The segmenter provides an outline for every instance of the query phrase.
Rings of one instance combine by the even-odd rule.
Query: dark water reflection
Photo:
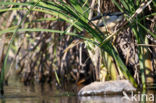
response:
[[[54,88],[49,88],[49,86],[48,85],[44,87],[44,89],[39,86],[40,85],[36,85],[33,87],[28,87],[21,85],[12,85],[14,86],[8,85],[10,86],[5,86],[5,95],[2,97],[1,95],[1,101],[0,103],[78,103],[75,101],[78,101],[76,96],[68,96],[69,93],[66,92],[62,90],[58,90]]]
[[[70,93],[60,90],[55,89],[51,90],[52,89],[46,89],[49,87],[45,87],[44,91],[41,91],[41,90],[40,86],[31,87],[27,87],[20,85],[22,86],[6,86],[5,89],[5,96],[3,97],[1,97],[1,101],[0,103],[141,103],[140,101],[136,101],[122,100],[123,96],[123,95],[106,96],[71,96],[67,94],[71,94]],[[142,103],[156,103],[153,101],[142,101]]]
[[[38,84],[37,84],[33,86],[25,86],[21,83],[16,81],[12,81],[11,79],[8,86],[5,86],[5,96],[0,98],[0,103],[150,103],[156,103],[156,101],[148,101],[146,102],[146,100],[144,101],[136,101],[122,100],[123,96],[124,95],[105,96],[72,96],[71,93],[66,91],[57,89],[57,86],[53,85],[51,86],[47,85],[43,85],[45,86],[41,88],[42,87]],[[151,94],[154,96],[155,96],[154,94],[155,91],[148,92]]]

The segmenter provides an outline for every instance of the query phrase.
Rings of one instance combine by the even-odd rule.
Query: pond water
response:
[[[1,97],[1,103],[140,103],[141,99],[139,100],[138,96],[141,96],[141,94],[137,94],[139,95],[133,97],[133,100],[121,99],[125,96],[122,95],[106,96],[76,96],[70,95],[72,94],[66,91],[60,90],[59,90],[55,88],[51,88],[48,86],[44,86],[42,89],[40,85],[32,86],[23,86],[25,85],[18,83],[16,83],[12,85],[5,86],[5,96],[3,97]],[[147,103],[155,103],[153,99],[152,101],[152,95],[153,95],[155,99],[155,96],[152,90],[146,97],[146,98],[150,98],[144,101]],[[137,98],[137,100],[134,99]],[[133,94],[129,95],[130,96]]]
[[[50,85],[52,86],[46,85],[42,86],[38,84],[30,86],[24,86],[23,83],[22,83],[15,79],[11,78],[8,83],[10,84],[7,86],[5,86],[5,95],[0,97],[0,103],[141,103],[139,102],[148,103],[156,103],[154,100],[156,97],[155,92],[154,90],[150,91],[145,95],[143,95],[140,93],[136,95],[134,94],[127,95],[116,95],[92,96],[77,96],[71,92],[66,91],[64,90],[58,89],[56,85]],[[129,96],[129,100],[127,99],[125,99],[125,96]],[[139,98],[141,97],[142,95],[144,99]],[[123,98],[124,96],[124,99]]]

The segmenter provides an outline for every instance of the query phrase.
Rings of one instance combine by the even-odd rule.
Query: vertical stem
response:
[[[5,35],[3,35],[0,41],[1,48],[0,49],[0,71],[1,69],[0,76],[0,94],[3,95],[4,93],[3,85],[4,77],[4,71],[2,66],[3,58],[4,54],[3,56],[4,51],[5,39]]]
[[[114,49],[113,51],[113,47],[111,53],[112,51],[112,55],[115,60],[117,64],[120,68],[120,69],[125,77],[127,79],[132,83],[134,87],[137,87],[138,86],[135,81],[131,74],[129,72],[127,68],[123,62],[122,61],[120,57],[115,51]]]
[[[4,81],[4,65],[1,70],[0,81],[0,94],[3,95],[4,93],[4,89],[3,85]]]
[[[146,89],[146,84],[145,71],[145,67],[143,55],[144,53],[143,54],[144,50],[143,49],[145,48],[141,47],[140,46],[140,51],[139,55],[140,63],[139,61],[140,65],[140,71],[141,75],[142,87],[144,89]]]

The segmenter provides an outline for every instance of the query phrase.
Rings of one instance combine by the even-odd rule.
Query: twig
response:
[[[93,14],[93,10],[95,3],[96,0],[93,0],[91,5],[90,8],[91,8],[90,11],[88,18],[90,20],[92,18]]]
[[[152,47],[156,47],[156,45],[148,44],[135,44],[138,46],[145,46]]]

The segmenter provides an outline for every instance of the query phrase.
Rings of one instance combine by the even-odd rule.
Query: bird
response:
[[[113,33],[116,28],[117,30],[117,27],[120,23],[121,22],[124,20],[124,13],[122,12],[115,12],[111,13],[107,13],[99,14],[96,16],[92,18],[90,18],[92,19],[88,21],[91,22],[95,25],[103,32],[104,32],[108,31],[112,33],[112,31]]]
[[[121,58],[122,58],[126,65],[130,65],[131,68],[132,66],[132,70],[134,73],[137,69],[137,67],[139,62],[139,58],[137,52],[137,50],[135,46],[135,41],[132,30],[131,31],[131,27],[126,27],[128,28],[125,28],[119,32],[118,33],[116,37],[115,35],[113,40],[115,43],[115,47],[116,47]],[[104,32],[110,32],[106,34],[110,35],[108,34],[112,34],[122,27],[120,26],[123,25],[126,20],[124,17],[124,13],[126,15],[125,13],[121,12],[115,12],[111,13],[107,13],[99,14],[98,15],[90,19],[89,22],[91,22],[101,30],[102,33],[103,31],[105,35],[106,33]],[[136,74],[135,72],[134,74]]]

